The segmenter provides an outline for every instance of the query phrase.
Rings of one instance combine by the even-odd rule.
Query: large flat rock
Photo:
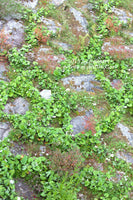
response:
[[[99,86],[95,86],[94,83],[97,84],[99,83],[95,80],[95,75],[91,74],[87,75],[73,76],[71,76],[61,79],[63,81],[63,85],[70,88],[75,90],[78,91],[85,91],[94,92],[94,89],[100,89]],[[93,84],[92,82],[93,80]]]
[[[126,137],[129,142],[130,145],[133,146],[133,133],[131,133],[131,132],[128,127],[127,127],[120,123],[119,122],[117,126],[121,131],[122,135]]]
[[[66,1],[64,0],[52,0],[51,3],[55,5],[57,7],[61,5]]]
[[[91,122],[93,123],[92,120],[93,112],[94,111],[90,110],[85,112],[87,113],[83,116],[78,116],[72,119],[70,123],[72,126],[72,135],[74,135],[85,131],[89,131],[89,130],[93,131],[92,128],[93,125],[91,127]]]
[[[7,21],[4,25],[2,30],[0,31],[3,31],[5,34],[7,39],[6,42],[8,44],[12,47],[20,47],[24,41],[24,26],[22,21],[19,21],[12,19],[8,21]]]
[[[119,150],[116,154],[116,156],[120,159],[122,159],[129,163],[132,163],[133,165],[133,156],[129,153],[123,152],[119,152]]]
[[[0,140],[2,140],[6,137],[7,137],[10,131],[11,131],[10,124],[6,122],[7,123],[3,122],[0,122]]]
[[[21,3],[25,6],[32,9],[35,9],[36,5],[37,7],[38,1],[39,0],[25,0],[27,1],[20,0]]]
[[[80,25],[82,27],[77,27],[77,30],[80,31],[87,33],[88,33],[88,28],[87,30],[88,23],[85,17],[83,17],[82,13],[74,8],[70,8],[70,11],[73,15],[75,19]]]
[[[24,99],[20,97],[18,98],[12,103],[10,103],[6,104],[5,109],[4,107],[4,112],[10,114],[21,114],[22,115],[26,113],[27,110],[28,112],[29,108],[29,103]]]
[[[102,47],[102,51],[104,52],[108,52],[111,56],[116,57],[120,59],[122,59],[133,58],[133,45],[126,45],[123,39],[124,38],[118,37],[109,37],[111,38],[107,38],[104,42]]]
[[[130,20],[132,23],[133,19],[133,15],[128,11],[123,9],[112,7],[112,11],[119,19],[122,23],[128,23]]]
[[[61,31],[61,24],[59,22],[55,21],[52,19],[50,19],[42,17],[41,20],[47,28],[48,30],[54,33],[58,32],[56,31]]]
[[[6,64],[5,62],[0,62],[0,80],[3,80],[8,81],[8,78],[4,75],[4,71],[5,73],[7,71]]]

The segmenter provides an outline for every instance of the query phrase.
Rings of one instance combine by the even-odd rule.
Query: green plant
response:
[[[131,165],[120,159],[115,156],[116,151],[124,151],[124,147],[128,152],[132,153],[131,147],[122,143],[117,143],[109,146],[105,136],[110,141],[110,136],[116,125],[125,115],[131,117],[129,113],[133,114],[133,79],[131,70],[132,68],[133,60],[128,58],[124,59],[119,56],[115,58],[107,53],[102,52],[103,39],[106,36],[118,35],[116,29],[120,22],[111,15],[111,6],[118,6],[119,1],[110,0],[106,3],[100,0],[92,3],[98,19],[93,27],[89,45],[83,48],[86,37],[80,37],[81,40],[82,50],[75,51],[65,51],[58,49],[56,53],[64,54],[66,59],[61,62],[59,66],[55,69],[53,75],[45,70],[45,66],[41,66],[36,62],[29,61],[26,57],[27,52],[39,44],[38,40],[43,43],[43,39],[50,39],[49,31],[42,26],[39,28],[42,16],[55,16],[59,9],[52,6],[39,9],[35,14],[30,10],[26,9],[23,15],[26,27],[26,44],[20,49],[13,48],[8,54],[9,63],[10,63],[8,75],[10,80],[9,82],[0,80],[0,117],[2,123],[10,122],[12,130],[7,138],[0,142],[0,198],[7,199],[17,200],[18,196],[15,192],[15,180],[21,177],[31,185],[37,194],[38,198],[51,200],[60,199],[66,200],[71,199],[75,200],[78,199],[78,192],[82,191],[88,199],[103,199],[107,200],[114,199],[131,199],[130,194],[133,184],[132,179],[133,171]],[[90,73],[89,63],[91,66],[91,73],[95,74],[97,81],[100,81],[102,89],[98,92],[88,93],[86,91],[79,93],[70,90],[66,90],[60,83],[60,79],[73,73]],[[10,151],[10,140],[20,141],[23,143],[30,143],[39,145],[45,145],[46,151],[45,156],[30,156],[21,154],[13,155]],[[82,107],[84,115],[86,110],[93,109],[96,120],[85,117],[85,129],[90,128],[90,131],[84,131],[73,136],[71,128],[71,116],[80,115],[77,107]],[[11,113],[10,114],[3,112],[6,103],[14,101],[16,97],[22,97],[30,103],[29,111],[22,115]],[[52,94],[50,99],[45,99],[41,97],[40,92],[45,89],[50,89]],[[100,109],[106,107],[107,103],[107,116],[102,113]],[[116,179],[118,169],[123,175],[120,179]],[[99,163],[103,163],[103,171],[98,170]],[[113,82],[114,79],[120,80],[118,85]],[[92,193],[91,197],[87,197],[86,193]],[[119,45],[117,40],[113,38],[114,42]],[[30,149],[31,153],[37,149]],[[110,133],[105,135],[101,133]]]

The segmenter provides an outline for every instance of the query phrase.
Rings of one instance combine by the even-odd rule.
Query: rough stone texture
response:
[[[5,22],[4,20],[0,20],[0,31],[2,29]]]
[[[129,142],[130,145],[133,146],[133,133],[130,132],[129,128],[120,123],[118,123],[117,127],[120,128],[122,135],[126,137]]]
[[[20,97],[18,98],[12,103],[10,103],[6,104],[5,109],[4,107],[4,112],[10,114],[21,114],[22,115],[26,113],[27,110],[28,112],[29,108],[29,103],[24,99]]]
[[[30,61],[36,60],[37,62],[40,61],[39,63],[40,65],[40,62],[46,61],[46,54],[51,53],[53,53],[51,48],[49,47],[44,46],[46,45],[41,45],[37,48],[35,48],[33,52],[28,52],[26,56],[27,56],[28,60],[32,60]]]
[[[82,116],[78,116],[72,119],[70,123],[73,127],[72,128],[72,134],[74,135],[86,130],[85,126],[86,124],[86,116],[87,118],[92,116],[93,112],[94,111],[90,110],[86,112],[86,115]],[[89,127],[87,127],[87,130],[89,130]]]
[[[25,199],[31,200],[36,199],[36,195],[34,193],[32,189],[32,187],[31,187],[22,179],[17,179],[16,184],[15,182],[15,186],[16,194],[17,192],[18,196],[21,196]]]
[[[18,142],[11,141],[10,143],[10,147],[9,147],[12,154],[16,156],[16,155],[20,154],[29,156],[27,155],[29,155],[27,151],[25,150],[24,145],[25,144],[20,143],[22,144],[16,143]]]
[[[65,56],[62,54],[58,55],[54,55],[54,53],[51,48],[48,48],[42,45],[40,49],[39,47],[34,53],[35,57],[34,56],[36,62],[37,61],[41,66],[41,64],[44,65],[45,63],[46,67],[45,70],[53,70],[57,67],[59,67],[61,61],[64,60],[65,60]]]
[[[111,82],[111,86],[116,89],[118,90],[121,89],[122,85],[123,85],[121,80],[117,79],[115,79]]]
[[[0,140],[2,140],[6,137],[7,137],[10,131],[11,131],[10,126],[10,124],[8,123],[0,122]]]
[[[15,46],[20,47],[24,41],[24,26],[22,22],[23,21],[18,21],[13,19],[9,21],[5,24],[4,25],[2,30],[4,31],[8,38],[7,43],[13,47]]]
[[[42,145],[40,147],[40,151],[39,156],[44,156],[44,155],[46,152],[46,146]]]
[[[88,10],[91,11],[93,8],[94,7],[92,3],[89,3],[86,5]]]
[[[97,86],[95,86],[90,82],[93,81],[98,84],[99,83],[95,80],[95,76],[92,74],[90,74],[88,75],[73,76],[67,77],[62,79],[64,86],[67,86],[71,88],[71,89],[75,89],[76,91],[80,91],[85,90],[83,91],[87,91],[91,92],[90,91],[94,92],[93,88],[94,90],[94,88],[101,89]]]
[[[80,193],[78,193],[78,196],[80,200],[86,200],[86,198],[84,194]]]
[[[117,152],[116,155],[117,157],[124,160],[129,163],[132,163],[133,165],[133,157],[130,153],[122,152]]]
[[[89,3],[88,4],[81,7],[81,11],[87,12],[87,15],[89,10],[89,16],[90,14],[91,18],[93,21],[94,23],[96,21],[97,17],[95,14],[96,13],[92,10],[93,8],[93,4]]]
[[[70,8],[70,11],[73,15],[76,20],[77,21],[78,21],[81,26],[82,27],[77,27],[78,32],[79,31],[82,31],[86,33],[88,33],[88,32],[87,28],[88,24],[87,20],[85,19],[80,11],[78,11],[74,8]]]
[[[28,61],[29,60],[31,62],[33,62],[35,60],[35,56],[34,52],[30,51],[25,54],[25,55]]]
[[[68,50],[72,49],[72,45],[70,45],[66,43],[55,41],[53,41],[53,45],[54,44],[60,47],[64,50],[66,50],[64,51]]]
[[[110,42],[109,40],[104,42],[103,46],[102,47],[102,51],[104,52],[108,52],[111,56],[115,56],[121,59],[128,58],[132,58],[133,56],[133,45],[128,45],[122,44],[123,41],[118,38],[114,39],[116,38],[110,38]]]
[[[113,7],[112,8],[112,12],[118,17],[120,21],[124,23],[128,23],[129,19],[131,21],[133,21],[133,15],[128,11],[123,10],[125,9],[120,9]]]
[[[51,95],[51,90],[45,90],[45,89],[40,92],[41,97],[46,99],[50,99]]]
[[[116,173],[115,177],[111,177],[110,180],[116,183],[120,181],[121,181],[122,178],[125,178],[126,181],[127,177],[126,175],[125,177],[125,172],[121,171],[116,171]]]
[[[7,71],[6,65],[5,62],[0,62],[0,80],[3,80],[8,81],[7,77],[4,76],[6,75],[2,74]]]
[[[129,35],[127,36],[133,37],[133,32],[125,31],[124,30],[124,34]]]
[[[39,52],[47,53],[52,50],[51,48],[47,48],[45,45],[41,45],[38,52],[41,53]]]
[[[53,21],[53,20],[42,17],[41,20],[47,28],[48,30],[54,33],[58,32],[57,31],[57,30],[61,31],[61,24],[59,22]]]
[[[65,0],[52,0],[51,3],[58,7],[59,6],[64,3]]]
[[[38,1],[39,0],[29,0],[25,1],[21,0],[21,3],[25,6],[32,9],[35,9],[36,5],[37,7]]]

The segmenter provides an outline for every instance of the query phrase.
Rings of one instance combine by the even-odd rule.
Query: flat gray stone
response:
[[[117,45],[118,44],[112,44],[111,41],[107,41],[109,42],[104,42],[102,47],[102,51],[107,52],[114,56],[115,55],[119,54],[123,56],[122,57],[128,58],[132,58],[133,56],[133,45],[127,45],[123,44],[125,45],[121,44]],[[111,53],[114,52],[113,54]],[[112,37],[111,39],[113,39]]]
[[[133,32],[125,31],[124,30],[124,34],[129,35],[127,36],[133,37]]]
[[[7,71],[6,64],[4,62],[0,62],[0,80],[3,80],[8,81],[7,77],[3,74],[3,73]]]
[[[6,35],[7,33],[8,38],[7,43],[13,47],[17,46],[17,47],[21,46],[24,41],[24,26],[22,21],[18,21],[13,19],[9,21],[4,25],[3,29],[5,33]]]
[[[128,11],[123,10],[125,9],[121,9],[113,7],[112,8],[112,12],[118,17],[120,21],[124,23],[128,23],[130,19],[131,23],[133,20],[133,15]]]
[[[5,22],[4,20],[0,20],[0,31],[3,27]]]
[[[58,7],[59,6],[63,4],[65,0],[52,0],[51,3]]]
[[[8,123],[0,122],[0,140],[2,140],[6,137],[7,137],[10,131],[11,131],[10,124]]]
[[[54,44],[62,48],[64,51],[72,49],[72,45],[70,45],[66,43],[55,41],[53,41],[53,45]]]
[[[129,128],[120,123],[118,123],[117,127],[120,128],[122,135],[126,137],[129,142],[130,145],[133,146],[133,133],[130,132]]]
[[[93,86],[95,85],[90,82],[93,81],[96,83],[99,83],[95,80],[95,76],[93,74],[89,74],[89,75],[71,76],[61,79],[63,81],[63,85],[66,86],[70,87],[70,88],[75,90],[78,91],[87,91],[91,92],[90,91],[94,92],[94,88],[98,88],[99,90],[99,87],[97,86]]]
[[[116,89],[118,90],[121,89],[122,85],[123,85],[121,80],[119,79],[115,79],[111,82],[111,86]]]
[[[10,114],[19,114],[24,115],[26,112],[27,111],[29,110],[29,103],[24,99],[20,97],[18,98],[12,103],[10,103],[6,104],[5,109],[4,107],[4,112]]]
[[[38,52],[41,53],[39,52],[47,53],[52,49],[50,48],[45,47],[47,46],[41,45]]]
[[[82,116],[78,116],[72,119],[70,123],[72,126],[72,135],[75,135],[83,131],[89,130],[89,128],[88,126],[86,130],[85,126],[86,128],[86,119],[87,119],[92,116],[93,112],[94,111],[90,110],[86,112],[86,115]]]
[[[41,20],[47,28],[48,30],[54,33],[58,32],[57,31],[57,30],[61,31],[61,24],[58,22],[56,22],[53,20],[42,17]]]
[[[74,8],[70,8],[70,11],[73,15],[76,21],[78,21],[81,26],[82,27],[77,27],[78,29],[78,31],[82,31],[86,33],[88,33],[87,27],[88,25],[88,23],[85,17],[83,17],[82,13]],[[79,30],[80,29],[82,30]]]
[[[21,0],[20,2],[25,6],[32,9],[35,9],[36,5],[37,7],[38,1],[39,0],[29,0],[25,1]]]
[[[40,147],[40,151],[39,155],[41,156],[45,156],[44,155],[46,152],[46,146],[42,145]]]
[[[122,159],[129,163],[132,163],[133,165],[133,157],[129,154],[131,153],[121,152],[118,151],[116,154],[116,156],[120,159]]]
[[[18,142],[10,141],[10,147],[9,145],[10,151],[11,153],[16,156],[16,155],[20,155],[21,153],[21,155],[25,155],[29,156],[29,154],[24,147],[25,147],[24,144]]]
[[[30,186],[29,185],[26,181],[23,180],[25,179],[17,179],[15,182],[15,191],[20,198],[20,196],[24,198],[22,199],[28,199],[29,200],[36,199],[36,195],[34,191],[34,190],[36,186],[34,186],[34,188]]]
[[[51,95],[51,90],[45,90],[45,89],[40,92],[41,97],[46,99],[50,99],[50,98],[52,94]]]

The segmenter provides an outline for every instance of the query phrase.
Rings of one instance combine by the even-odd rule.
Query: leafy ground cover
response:
[[[1,57],[8,62],[8,70],[5,74],[9,81],[0,80],[0,113],[1,123],[10,123],[11,129],[9,135],[0,142],[0,199],[8,200],[33,199],[61,200],[92,199],[96,200],[101,199],[108,200],[133,199],[133,178],[132,163],[128,163],[117,156],[118,152],[127,152],[132,158],[133,152],[133,148],[128,143],[122,135],[120,130],[117,125],[120,122],[126,124],[132,132],[133,112],[133,80],[132,67],[133,61],[132,54],[125,48],[121,51],[121,45],[127,45],[131,49],[132,37],[125,37],[124,33],[125,29],[131,30],[133,18],[124,22],[114,15],[112,8],[115,7],[119,10],[122,6],[129,11],[132,5],[128,0],[127,2],[110,0],[106,2],[102,0],[92,1],[88,2],[91,7],[91,12],[96,15],[90,15],[90,10],[86,9],[81,13],[86,16],[88,24],[86,33],[82,30],[76,31],[76,27],[80,26],[80,21],[76,20],[69,11],[71,7],[76,8],[82,12],[81,6],[86,5],[86,1],[64,1],[63,5],[56,7],[50,4],[46,1],[39,1],[37,12],[34,12],[27,8],[21,12],[22,18],[25,25],[25,43],[19,48],[12,48],[5,44],[8,36],[1,33],[0,37]],[[70,76],[80,75],[81,74],[94,74],[99,84],[99,88],[92,91],[76,91],[70,87],[63,87],[62,78]],[[8,112],[4,112],[5,105],[10,102],[14,102],[17,97],[23,97],[30,105],[28,111],[23,115],[16,113]],[[78,116],[84,116],[86,111],[93,110],[93,114],[85,119],[84,130],[77,134],[73,134],[71,122],[72,118]],[[28,60],[28,53],[32,52],[34,55],[41,45],[46,48],[52,48],[48,62],[39,63],[33,58]],[[18,193],[18,189],[15,189],[15,185],[20,179],[30,186],[33,190],[33,196],[26,197]],[[45,27],[42,22],[44,18],[51,19],[55,17],[63,27],[54,32]],[[108,50],[103,48],[105,42],[109,42],[114,44],[120,46],[120,52],[113,48]],[[54,43],[54,41],[67,42],[72,48],[65,50]],[[42,98],[41,93],[44,89],[50,90],[52,95],[49,99]],[[62,61],[58,62],[54,59],[63,54]],[[39,149],[43,146],[43,152]],[[75,84],[71,81],[71,85]]]

